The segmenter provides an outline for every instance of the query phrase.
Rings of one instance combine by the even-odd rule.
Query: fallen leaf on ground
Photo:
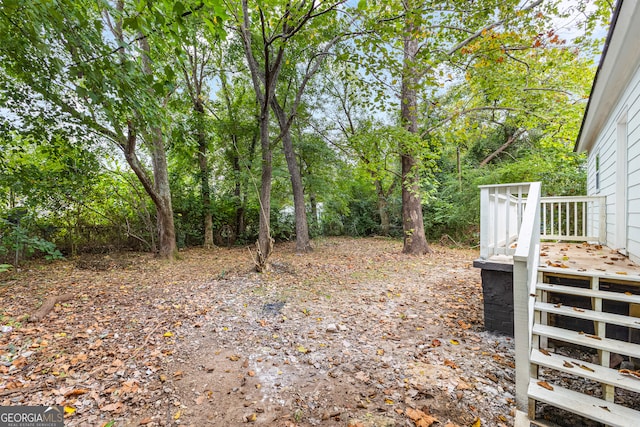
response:
[[[100,410],[103,411],[110,412],[114,412],[120,410],[122,407],[122,402],[117,402],[110,404],[100,407]]]
[[[405,411],[406,416],[414,422],[416,427],[430,427],[433,423],[438,422],[437,418],[427,414],[425,412],[408,407]]]
[[[458,323],[461,328],[465,330],[471,328],[471,324],[467,323],[460,319],[459,321],[458,319]]]
[[[444,364],[444,365],[452,368],[453,369],[457,369],[458,367],[458,365],[454,364],[456,363],[448,359],[445,359]]]

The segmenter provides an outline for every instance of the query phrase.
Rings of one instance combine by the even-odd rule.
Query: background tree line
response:
[[[0,7],[0,256],[6,264],[37,253],[52,257],[84,251],[147,250],[172,258],[180,247],[257,243],[254,252],[257,270],[267,268],[274,240],[295,240],[298,252],[312,250],[311,238],[321,235],[387,235],[404,238],[404,253],[429,253],[428,240],[445,235],[469,245],[477,241],[478,184],[541,180],[548,195],[584,193],[584,159],[572,152],[611,6],[608,2],[523,1],[518,0],[350,2],[184,0],[72,0],[26,2],[7,0]]]

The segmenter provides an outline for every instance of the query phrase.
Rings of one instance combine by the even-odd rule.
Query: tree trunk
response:
[[[159,247],[159,256],[163,258],[175,258],[177,255],[177,250],[174,221],[166,155],[162,133],[159,127],[152,128],[152,156],[154,183],[155,190],[158,200],[156,204]]]
[[[197,155],[200,172],[200,178],[202,203],[204,220],[204,248],[209,249],[214,248],[213,235],[213,227],[211,201],[209,182],[209,169],[206,155],[207,151],[207,146],[206,135],[203,128],[204,112],[204,107],[200,98],[195,101],[194,110],[197,118],[196,122],[198,127],[197,131],[198,151]]]
[[[403,183],[402,190],[402,212],[404,239],[403,253],[418,255],[432,252],[427,242],[425,234],[424,228],[419,182],[415,175],[417,167],[416,160],[410,154],[401,155]]]
[[[402,187],[402,213],[404,241],[403,253],[412,254],[423,254],[432,252],[428,244],[425,235],[419,182],[418,165],[413,152],[414,148],[400,142]],[[410,133],[418,134],[417,110],[418,112],[417,93],[419,78],[419,72],[415,65],[415,58],[419,48],[418,39],[414,36],[415,30],[415,25],[410,16],[406,17],[404,45],[403,68],[401,96],[401,122]]]
[[[279,124],[281,132],[284,153],[290,175],[294,201],[295,220],[296,228],[296,253],[302,253],[309,252],[313,249],[310,244],[303,185],[300,170],[297,163],[292,141],[290,129],[287,119],[283,110],[274,98],[271,103]]]
[[[270,234],[270,219],[272,164],[272,153],[270,145],[269,124],[269,109],[275,90],[283,59],[284,46],[280,46],[276,53],[271,52],[271,46],[264,44],[265,62],[261,71],[252,46],[252,35],[249,29],[251,27],[248,0],[241,0],[243,19],[238,24],[252,81],[260,109],[259,125],[262,154],[262,168],[260,198],[260,217],[259,234],[257,244],[257,255],[255,261],[257,271],[263,271],[269,269],[268,260],[273,250],[273,240]],[[265,19],[263,14],[260,19]],[[265,24],[262,20],[263,29]]]
[[[269,269],[268,261],[273,249],[273,240],[270,234],[270,209],[271,201],[270,197],[272,181],[272,152],[270,146],[268,123],[269,121],[268,106],[261,112],[260,125],[262,156],[262,167],[260,197],[260,210],[259,233],[257,245],[258,257],[255,268],[259,271],[264,271]]]
[[[380,229],[381,235],[385,236],[389,236],[390,232],[390,219],[388,211],[388,205],[387,198],[385,194],[380,180],[375,180],[375,184],[377,196],[377,201],[378,209],[380,217]]]
[[[319,225],[319,220],[317,206],[317,202],[316,195],[312,192],[310,192],[309,197],[310,201],[311,215],[311,223],[314,228],[315,226],[315,231],[317,234]]]
[[[164,139],[161,128],[156,125],[152,126],[150,132],[150,145],[153,173],[153,186],[150,182],[135,153],[136,136],[134,127],[129,122],[129,138],[126,145],[125,156],[128,162],[140,180],[156,206],[157,216],[159,251],[159,256],[163,258],[175,258],[177,254],[177,249],[171,195]],[[143,53],[142,58],[143,70],[146,75],[152,75],[153,73],[149,56],[150,50],[147,38],[142,38],[139,43]]]
[[[235,151],[232,157],[232,161],[235,178],[234,195],[236,208],[235,215],[235,230],[236,236],[240,236],[244,231],[245,227],[244,222],[244,201],[242,197],[241,170],[239,156]]]

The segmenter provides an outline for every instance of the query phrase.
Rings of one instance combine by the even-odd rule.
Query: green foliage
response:
[[[381,233],[380,205],[385,203],[392,235],[401,235],[400,153],[411,153],[419,165],[408,178],[418,178],[426,229],[431,240],[445,234],[472,245],[477,238],[479,184],[542,180],[545,195],[585,194],[585,158],[571,152],[594,73],[593,58],[602,44],[591,36],[610,15],[610,2],[579,0],[564,8],[563,2],[549,1],[529,11],[521,0],[475,2],[403,2],[313,3],[316,16],[304,22],[309,7],[278,1],[249,5],[250,21],[256,24],[250,29],[256,61],[264,66],[265,38],[273,61],[283,51],[274,95],[292,118],[290,130],[303,181],[308,211],[317,210],[319,219],[309,219],[312,234],[364,236]],[[235,243],[253,243],[258,235],[260,173],[259,109],[240,38],[227,37],[222,22],[231,19],[236,28],[243,20],[240,4],[209,0],[102,2],[61,0],[56,2],[3,2],[0,18],[0,104],[13,114],[4,114],[0,123],[0,219],[0,257],[11,263],[13,255],[54,257],[79,251],[157,248],[156,207],[139,174],[148,176],[147,188],[162,184],[155,172],[158,148],[165,147],[178,246],[202,245],[205,211],[198,153],[206,151],[214,232],[219,237],[232,233]],[[295,232],[289,176],[272,119],[270,138],[273,155],[271,234],[278,240],[290,240]],[[402,80],[411,69],[420,71],[411,88],[418,94],[418,132],[409,132],[398,124]],[[584,12],[583,34],[567,42],[553,29],[554,17],[566,18]],[[137,131],[138,174],[121,170],[130,126]],[[419,54],[405,62],[404,38],[420,40]],[[19,224],[10,218],[15,206],[24,206],[28,213]],[[350,25],[355,38],[341,44],[334,40]],[[299,20],[304,21],[293,35],[277,36]],[[160,130],[162,144],[153,146],[152,129]],[[326,57],[331,59],[315,69],[316,61]],[[316,78],[304,80],[312,68]],[[349,13],[336,13],[338,8],[349,8]],[[286,5],[290,14],[280,19]]]
[[[28,222],[29,217],[22,217],[18,222],[0,218],[0,255],[8,256],[15,255],[15,261],[18,262],[20,258],[28,258],[38,253],[43,255],[45,259],[50,260],[59,259],[63,258],[61,252],[57,249],[55,244],[40,237],[32,235],[27,227],[21,225]]]
[[[585,156],[574,153],[570,147],[561,144],[547,145],[547,140],[540,135],[533,135],[523,138],[506,150],[497,160],[479,168],[479,163],[507,140],[509,133],[500,128],[473,142],[467,150],[461,153],[461,175],[457,170],[456,147],[449,147],[439,161],[440,172],[437,177],[440,184],[437,193],[425,206],[425,227],[430,238],[435,239],[446,233],[459,242],[474,244],[478,238],[479,214],[479,185],[538,181],[542,181],[543,196],[567,196],[584,195],[586,191],[586,179]]]
[[[347,235],[357,237],[376,235],[380,235],[382,231],[376,191],[369,174],[360,169],[343,164],[339,171],[340,179],[335,184],[336,193],[324,203],[320,223],[323,235]],[[401,205],[400,194],[400,187],[396,186],[386,197],[388,204],[387,209],[390,215],[390,231],[392,236],[401,236],[402,222],[400,212]]]
[[[38,206],[52,210],[64,208],[71,203],[80,201],[91,189],[97,175],[98,163],[95,155],[77,142],[73,143],[70,137],[57,133],[46,139],[32,135],[19,135],[14,133],[0,138],[0,151],[4,152],[0,165],[0,196],[4,195],[4,202],[9,204],[11,198],[22,201],[26,206]]]

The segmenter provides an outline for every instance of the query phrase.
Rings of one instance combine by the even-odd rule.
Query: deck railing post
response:
[[[599,207],[599,221],[598,226],[599,234],[598,232],[599,238],[599,243],[605,244],[607,240],[606,219],[606,202],[604,197],[599,197],[598,203]]]
[[[485,260],[489,258],[489,241],[490,226],[489,228],[490,215],[489,188],[484,187],[480,189],[480,258]]]

